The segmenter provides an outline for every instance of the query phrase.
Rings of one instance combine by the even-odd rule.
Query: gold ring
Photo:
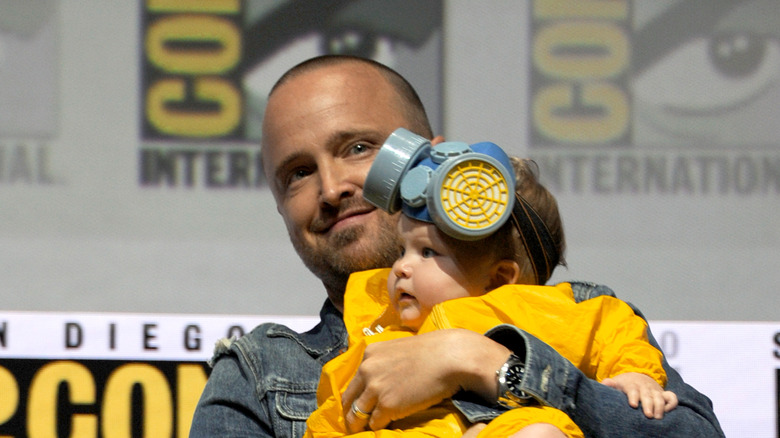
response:
[[[357,418],[361,420],[365,420],[369,418],[370,416],[370,412],[365,412],[358,408],[355,402],[353,402],[351,406],[351,411],[355,416]]]

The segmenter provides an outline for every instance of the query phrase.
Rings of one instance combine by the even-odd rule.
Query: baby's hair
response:
[[[448,245],[456,250],[456,259],[459,264],[466,264],[475,257],[488,258],[497,261],[503,259],[508,259],[516,261],[521,269],[518,284],[537,284],[534,272],[518,231],[511,221],[507,221],[501,228],[487,238],[475,241],[464,241],[450,237],[441,232],[438,232]],[[538,177],[539,171],[538,166],[533,160],[514,157],[509,157],[514,169],[516,181],[516,193],[523,197],[533,208],[547,227],[559,255],[558,265],[566,265],[564,257],[565,245],[563,226],[556,199],[539,181]],[[550,278],[543,278],[541,282],[545,282]]]

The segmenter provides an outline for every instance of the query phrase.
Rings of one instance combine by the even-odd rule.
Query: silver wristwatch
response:
[[[532,403],[534,399],[521,389],[522,385],[522,381],[525,371],[525,366],[522,360],[514,354],[511,354],[506,362],[496,372],[498,379],[498,385],[499,389],[498,398],[498,403],[503,406],[511,408],[526,406]]]

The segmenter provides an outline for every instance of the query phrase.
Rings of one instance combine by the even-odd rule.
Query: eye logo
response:
[[[780,186],[780,159],[777,155],[779,133],[776,119],[780,89],[780,3],[774,0],[708,1],[683,0],[675,2],[632,2],[586,3],[575,11],[552,7],[553,2],[535,2],[532,6],[531,58],[530,149],[541,170],[543,182],[558,193],[704,195],[724,195],[777,194]]]

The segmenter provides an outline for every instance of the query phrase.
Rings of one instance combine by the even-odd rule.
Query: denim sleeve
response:
[[[202,394],[196,409],[190,431],[190,438],[225,437],[271,437],[269,414],[265,409],[265,405],[257,402],[257,397],[254,390],[256,383],[242,369],[238,358],[233,354],[226,354],[220,356],[213,365],[213,369]]]
[[[542,403],[564,411],[582,430],[589,437],[684,437],[688,438],[705,437],[724,437],[709,399],[684,382],[679,374],[664,360],[663,365],[668,377],[666,389],[675,392],[679,400],[678,407],[665,415],[661,420],[647,418],[641,410],[630,407],[626,396],[620,391],[609,387],[587,377],[569,361],[548,345],[527,332],[510,325],[500,325],[486,334],[525,358],[526,370],[521,388]],[[652,344],[658,346],[648,328],[648,335]]]

